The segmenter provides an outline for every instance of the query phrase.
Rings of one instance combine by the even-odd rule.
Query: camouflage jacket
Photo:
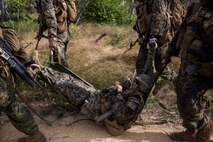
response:
[[[75,5],[74,0],[37,0],[36,3],[36,9],[39,15],[38,20],[40,28],[37,36],[39,37],[45,30],[48,30],[48,36],[50,39],[54,38],[58,38],[57,35],[67,31],[69,21],[75,21],[76,17],[76,9]]]
[[[140,0],[142,1],[137,0],[136,3],[137,25],[140,33],[147,38],[153,36],[157,38],[158,38],[158,43],[163,44],[170,41],[174,33],[175,32],[182,21],[183,14],[183,8],[180,1],[178,0],[174,0],[170,1],[166,0]]]
[[[196,73],[196,71],[198,71],[202,64],[208,63],[209,65],[213,64],[213,25],[213,12],[207,8],[202,7],[200,4],[195,4],[188,8],[187,15],[179,30],[175,36],[175,37],[172,42],[172,43],[167,52],[172,55],[180,56],[181,58],[181,72],[184,73],[188,73],[189,69],[192,73]],[[209,72],[213,73],[213,69],[209,68]]]

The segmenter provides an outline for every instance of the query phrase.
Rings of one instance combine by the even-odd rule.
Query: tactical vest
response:
[[[167,1],[169,0],[166,0],[162,1],[158,1],[165,4],[166,12],[164,16],[166,17],[165,19],[161,19],[161,17],[158,18],[162,20],[163,21],[159,24],[163,24],[164,26],[161,37],[162,38],[158,39],[158,44],[163,44],[170,41],[174,34],[174,33],[177,29],[181,23],[185,13],[184,14],[184,10],[179,0],[175,0]],[[152,27],[151,23],[152,23],[156,20],[151,18],[153,18],[153,3],[157,3],[156,2],[155,0],[149,0],[151,1],[143,0],[145,1],[136,4],[136,12],[138,20],[138,24],[139,28],[141,34],[145,36],[145,38],[149,38],[150,34],[149,36]]]
[[[176,44],[176,48],[180,49],[180,56],[182,59],[182,64],[197,62],[203,62],[205,63],[213,61],[212,57],[213,55],[213,12],[202,7],[198,4],[195,4],[191,9],[191,15],[186,19],[186,23],[183,25],[184,29],[181,29],[179,35],[178,40]]]

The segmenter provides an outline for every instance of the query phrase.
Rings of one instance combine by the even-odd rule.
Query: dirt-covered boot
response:
[[[21,138],[16,142],[47,142],[47,140],[43,133],[42,132],[38,130],[38,131],[35,132],[28,136],[28,137]]]
[[[194,141],[196,136],[196,131],[194,130],[190,130],[188,129],[182,132],[175,132],[170,134],[171,139],[175,141]]]
[[[210,142],[210,138],[212,133],[213,133],[213,123],[211,120],[206,126],[201,129],[199,129],[196,135],[196,139],[195,142]]]

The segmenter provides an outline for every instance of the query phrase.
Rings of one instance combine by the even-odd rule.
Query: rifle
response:
[[[32,76],[28,73],[26,68],[23,63],[22,63],[14,56],[12,52],[13,50],[7,41],[0,37],[0,57],[1,57],[6,60],[10,70],[15,73],[19,76],[31,86],[36,88],[42,90],[43,88],[39,83],[34,80]]]

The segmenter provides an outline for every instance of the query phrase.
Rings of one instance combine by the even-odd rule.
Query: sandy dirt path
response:
[[[104,126],[100,126],[89,120],[86,120],[78,122],[70,126],[66,126],[67,122],[69,125],[68,121],[73,121],[71,116],[70,118],[65,118],[68,120],[60,120],[53,124],[53,126],[48,126],[44,123],[38,118],[36,118],[37,122],[38,123],[41,130],[47,137],[49,142],[172,142],[172,140],[167,136],[166,132],[177,131],[181,130],[181,128],[173,125],[156,125],[144,126],[136,125],[134,126],[122,135],[117,137],[111,136],[107,131]],[[15,129],[6,117],[0,117],[0,120],[3,119],[6,121],[3,125],[0,125],[0,142],[14,142],[20,137],[26,136],[25,135]]]

